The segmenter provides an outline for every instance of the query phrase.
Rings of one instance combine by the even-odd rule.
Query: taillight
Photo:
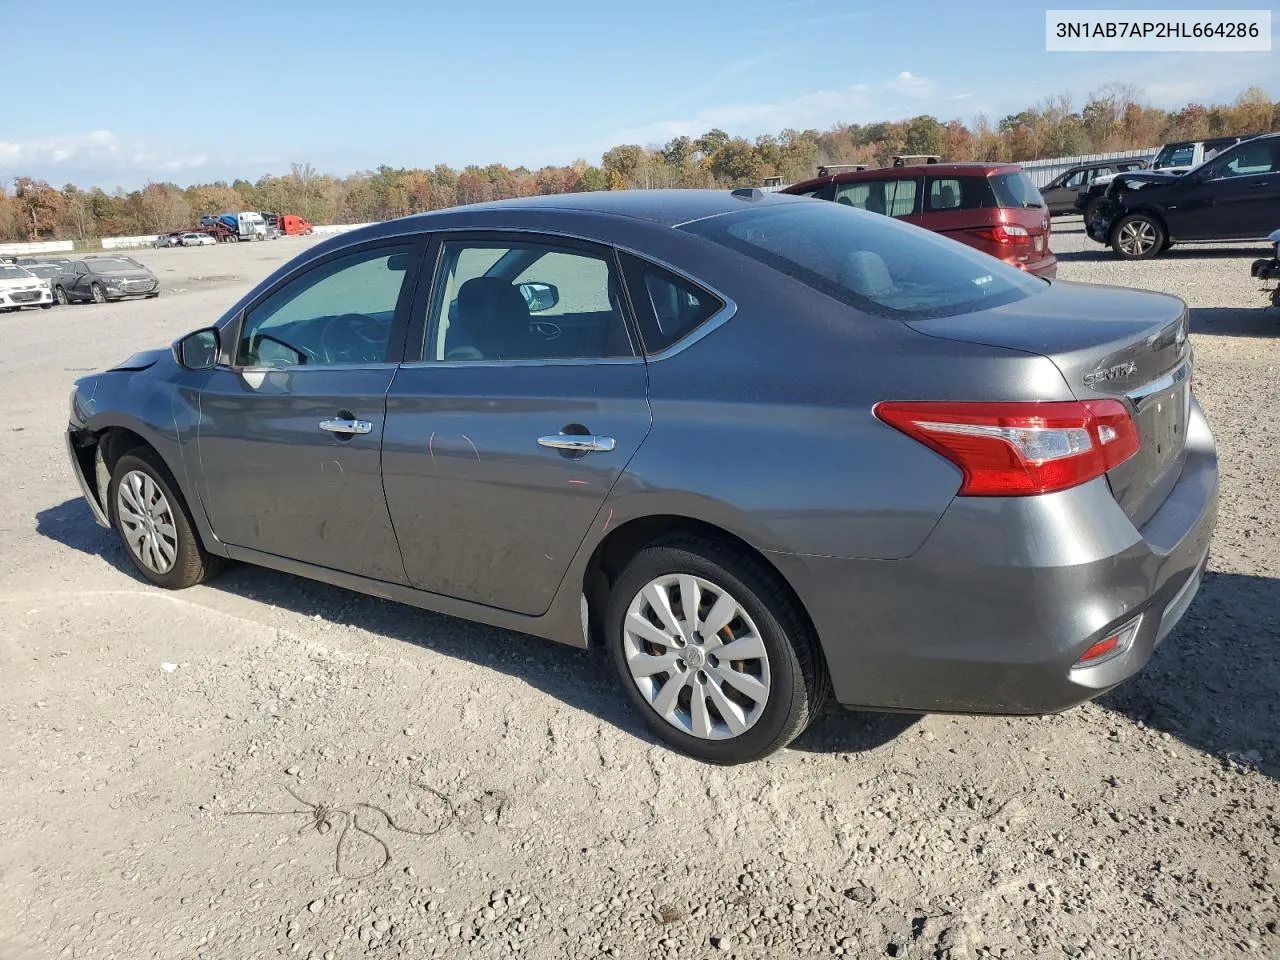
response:
[[[1006,244],[1025,243],[1029,242],[1030,235],[1028,230],[1020,225],[1012,224],[997,224],[990,228],[985,228],[974,231],[975,236],[997,243]]]
[[[1071,488],[1107,473],[1137,452],[1141,442],[1135,425],[1123,402],[1109,399],[1059,402],[879,402],[872,411],[880,419],[957,464],[964,476],[960,496],[1015,496],[1039,494]]]

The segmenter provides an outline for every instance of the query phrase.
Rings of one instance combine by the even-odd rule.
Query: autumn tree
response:
[[[62,194],[42,180],[35,180],[29,177],[17,177],[15,181],[15,199],[22,228],[30,240],[37,240],[42,233],[52,235],[61,216],[64,200]]]

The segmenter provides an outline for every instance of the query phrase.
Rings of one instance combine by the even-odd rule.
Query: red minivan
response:
[[[898,218],[967,244],[1037,276],[1052,278],[1057,274],[1057,259],[1050,249],[1050,216],[1039,190],[1018,165],[994,163],[932,163],[927,165],[891,167],[832,174],[791,185],[780,192],[832,201]]]

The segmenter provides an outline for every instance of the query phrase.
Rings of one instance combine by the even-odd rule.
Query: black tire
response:
[[[1112,226],[1111,237],[1111,246],[1117,256],[1125,260],[1146,260],[1157,256],[1163,249],[1167,236],[1164,226],[1159,220],[1147,213],[1133,213],[1122,217]]]
[[[187,506],[171,474],[159,456],[148,447],[135,447],[118,459],[111,473],[106,502],[112,524],[124,544],[126,553],[144,578],[154,585],[171,590],[184,589],[205,581],[221,569],[222,559],[206,552],[196,532]],[[134,472],[145,473],[162,493],[169,506],[166,515],[175,531],[176,555],[170,568],[162,573],[152,569],[136,554],[128,539],[118,506],[119,489],[123,478]]]
[[[100,284],[95,282],[91,286],[91,292],[93,301],[100,304],[107,302],[107,299],[104,291]]]
[[[145,298],[150,299],[156,298],[159,296],[159,292],[146,293]]]
[[[54,292],[55,299],[59,305],[68,305],[70,301],[63,287],[61,286],[56,286]]]
[[[795,740],[822,710],[830,693],[829,679],[817,643],[801,611],[774,572],[754,558],[702,537],[679,537],[657,542],[640,550],[620,573],[610,592],[604,622],[604,637],[624,691],[651,730],[662,740],[681,752],[707,762],[724,765],[748,762],[768,756]],[[767,653],[770,676],[770,690],[758,719],[741,734],[725,739],[704,739],[676,728],[656,711],[631,675],[624,647],[624,624],[631,602],[651,581],[673,574],[692,574],[729,593],[754,623]]]
[[[48,304],[40,304],[40,309],[45,310],[51,309],[54,304],[50,303]]]

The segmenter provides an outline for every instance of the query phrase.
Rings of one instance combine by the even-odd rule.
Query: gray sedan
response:
[[[1041,280],[918,227],[830,204],[747,191],[656,191],[557,196],[469,206],[375,225],[321,242],[272,274],[212,325],[76,383],[67,438],[72,465],[99,523],[116,528],[143,578],[163,588],[191,587],[234,559],[577,646],[605,645],[631,702],[663,741],[709,762],[734,763],[765,756],[795,739],[831,696],[846,708],[1029,714],[1057,711],[1096,696],[1139,670],[1189,606],[1202,577],[1216,514],[1217,466],[1213,437],[1193,393],[1186,305],[1173,296]]]

